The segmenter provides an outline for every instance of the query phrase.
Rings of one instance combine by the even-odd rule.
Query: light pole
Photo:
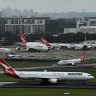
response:
[[[92,59],[92,40],[91,42],[91,61]]]
[[[22,16],[20,16],[20,34],[22,31]]]
[[[28,36],[31,43],[31,33],[28,33]]]

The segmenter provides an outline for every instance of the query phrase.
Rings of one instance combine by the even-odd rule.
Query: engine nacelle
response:
[[[20,47],[16,47],[16,50],[20,50]]]
[[[73,66],[76,64],[74,63],[69,64]]]
[[[49,79],[48,81],[51,83],[57,83],[57,79]]]

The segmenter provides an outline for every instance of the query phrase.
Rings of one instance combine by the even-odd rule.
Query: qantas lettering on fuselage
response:
[[[47,72],[46,70],[44,71],[15,71],[4,59],[0,58],[0,64],[3,70],[3,73],[16,78],[23,79],[40,79],[44,81],[47,81],[51,83],[57,83],[58,80],[68,80],[66,81],[71,80],[89,80],[94,78],[91,74],[83,72]]]

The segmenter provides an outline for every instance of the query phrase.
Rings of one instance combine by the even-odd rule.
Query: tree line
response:
[[[29,34],[25,35],[27,40],[27,41],[32,42],[36,41],[37,40],[41,41],[40,40],[40,39],[42,36],[51,43],[51,42],[54,43],[71,43],[75,42],[76,43],[81,42],[85,40],[85,34],[86,36],[86,40],[96,40],[96,33],[92,34],[86,33],[86,34],[82,32],[77,32],[79,33],[74,33],[60,34],[55,34],[55,35],[52,33],[43,33]],[[20,42],[20,34],[14,34],[11,32],[6,32],[2,31],[1,33],[0,31],[0,39],[1,41],[3,37],[7,42],[7,45],[10,45],[16,42]]]

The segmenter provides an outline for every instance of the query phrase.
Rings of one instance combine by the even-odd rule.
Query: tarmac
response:
[[[55,84],[47,84],[41,83],[38,81],[30,82],[32,81],[26,81],[28,82],[23,81],[21,82],[0,82],[0,88],[87,88],[91,89],[92,88],[93,89],[94,88],[95,90],[96,86],[96,82],[76,82],[78,83],[74,82],[76,83],[72,82],[59,82]]]

